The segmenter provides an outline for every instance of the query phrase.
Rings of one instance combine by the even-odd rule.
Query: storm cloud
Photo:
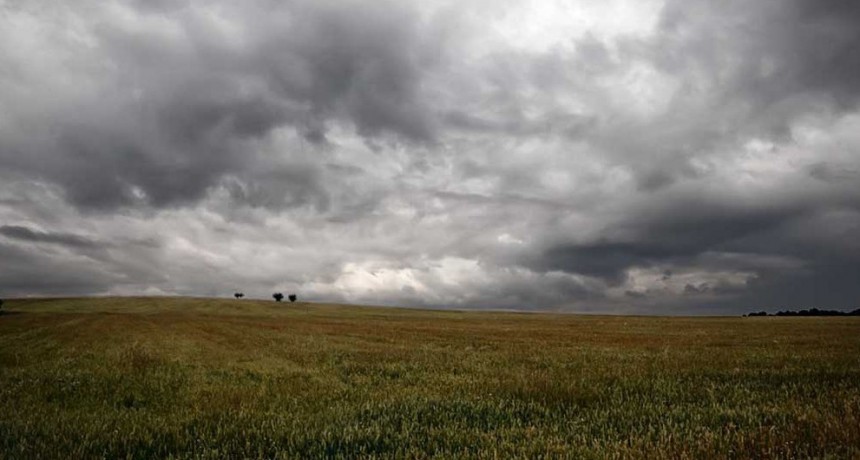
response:
[[[4,3],[0,28],[0,296],[91,294],[228,295],[235,289],[263,298],[275,290],[297,291],[306,299],[417,306],[672,314],[717,314],[800,307],[857,308],[860,292],[860,68],[860,5],[848,0],[679,1],[509,2],[247,1],[78,2],[61,5],[39,1]]]

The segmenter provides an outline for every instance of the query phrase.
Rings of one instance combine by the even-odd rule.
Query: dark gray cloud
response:
[[[61,7],[41,1],[6,4],[0,27],[0,295],[118,293],[221,295],[239,289],[262,298],[277,289],[299,289],[305,298],[386,304],[649,313],[731,313],[789,306],[856,307],[860,264],[860,188],[855,186],[860,170],[860,6],[847,0],[575,2],[563,5],[484,2],[253,1],[236,4],[219,2],[85,2]]]
[[[0,227],[0,235],[14,239],[31,242],[56,244],[78,248],[89,248],[98,247],[97,243],[85,237],[73,234],[49,232],[34,230],[26,226],[4,225]]]
[[[105,292],[111,287],[113,280],[97,270],[77,264],[59,264],[51,257],[13,247],[0,242],[0,258],[4,267],[0,272],[0,284],[3,290],[2,296],[23,296],[36,292],[46,295],[87,295],[95,293]]]
[[[855,51],[860,38],[857,25],[860,20],[860,11],[855,2],[840,0],[798,0],[789,2],[768,0],[751,5],[743,2],[668,2],[662,14],[655,52],[655,61],[671,72],[685,72],[690,78],[690,89],[702,82],[715,87],[711,95],[719,105],[737,105],[741,100],[747,103],[740,111],[747,114],[746,123],[754,119],[756,128],[785,129],[790,116],[815,107],[803,107],[819,98],[844,110],[852,110],[856,107],[860,87],[855,76],[860,69],[860,59]]]
[[[135,5],[104,11],[104,17],[88,19],[85,11],[58,18],[34,5],[18,5],[20,16],[47,25],[52,21],[73,30],[75,21],[94,21],[81,42],[40,50],[59,60],[64,53],[76,54],[70,75],[38,75],[35,83],[24,81],[28,72],[42,72],[27,55],[8,63],[13,84],[44,85],[43,90],[59,92],[57,100],[47,99],[12,115],[28,130],[5,132],[0,147],[6,169],[60,184],[71,202],[82,208],[108,210],[145,205],[158,208],[193,204],[207,195],[226,175],[239,176],[267,169],[253,186],[268,196],[250,201],[291,206],[324,201],[311,175],[302,180],[307,187],[267,187],[273,177],[280,182],[295,182],[294,168],[308,170],[302,150],[324,142],[330,125],[343,123],[369,140],[387,137],[410,143],[434,142],[433,115],[421,90],[422,69],[437,60],[435,34],[412,9],[396,3],[355,3],[301,2],[278,5],[260,1],[237,11],[236,24],[225,25],[189,4],[148,5],[144,10]],[[263,155],[259,143],[272,143],[272,132],[285,129],[305,138],[286,139]],[[6,103],[34,104],[10,90]],[[123,14],[137,14],[136,23],[126,21]]]

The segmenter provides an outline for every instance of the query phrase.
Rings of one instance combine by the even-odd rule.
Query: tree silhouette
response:
[[[234,293],[234,297],[237,299],[244,297],[244,293],[239,292],[235,292],[237,293]]]
[[[280,302],[283,300],[284,296],[282,293],[278,292],[279,293],[275,293],[272,295],[274,299],[278,302]]]
[[[289,296],[288,297],[291,302],[295,302],[297,299],[297,298],[296,294],[289,294]]]

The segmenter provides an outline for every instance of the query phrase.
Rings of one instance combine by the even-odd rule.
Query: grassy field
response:
[[[438,458],[860,458],[860,318],[663,318],[429,311],[210,299],[109,298],[105,299],[8,300],[0,320],[0,458],[352,458],[357,457]]]

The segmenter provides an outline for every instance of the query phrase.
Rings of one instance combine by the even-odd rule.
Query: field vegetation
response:
[[[169,298],[7,300],[0,321],[0,458],[579,458],[860,458],[860,317],[675,318],[460,312],[360,307],[248,300]]]

